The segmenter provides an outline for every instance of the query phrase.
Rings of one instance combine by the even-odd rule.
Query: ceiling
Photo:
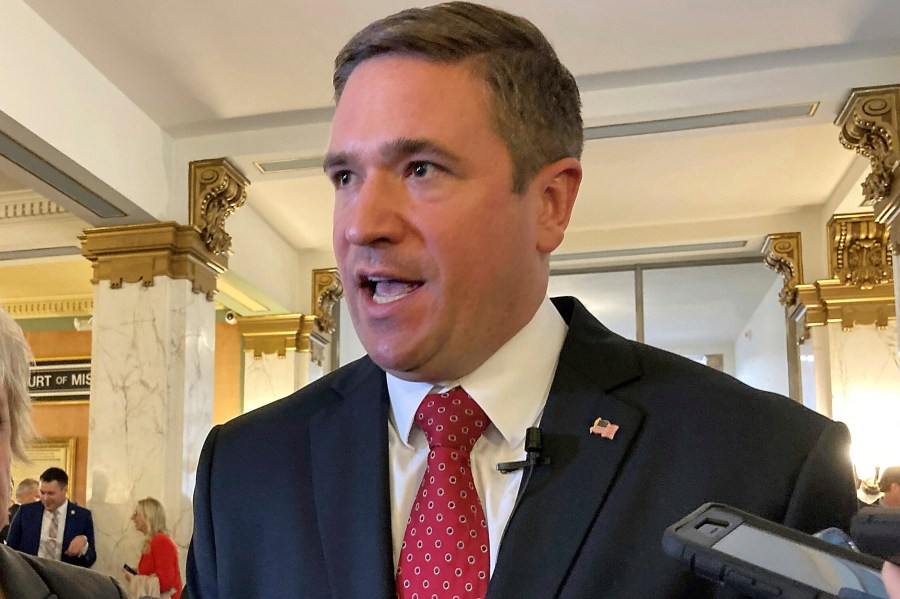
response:
[[[833,121],[853,87],[900,83],[900,4],[894,0],[683,0],[637,0],[628,4],[617,0],[503,0],[488,3],[531,18],[547,35],[581,87],[586,126],[607,126],[814,103],[815,114],[763,122],[587,141],[584,156],[585,178],[561,255],[614,251],[616,263],[661,259],[758,255],[763,237],[782,226],[796,228],[797,219],[840,205],[856,208],[865,162],[840,146]],[[331,67],[334,55],[351,35],[370,21],[411,5],[403,1],[293,0],[124,3],[113,0],[23,0],[177,142],[216,134],[224,141],[285,125],[328,123],[332,113]],[[297,251],[329,251],[332,187],[318,169],[266,175],[252,165],[256,161],[308,157],[323,152],[327,138],[259,145],[253,152],[229,156],[252,181],[245,210],[253,210]],[[0,296],[36,297],[38,290],[22,289],[0,262]],[[674,245],[743,242],[739,248],[678,252]],[[0,177],[0,194],[11,185]]]

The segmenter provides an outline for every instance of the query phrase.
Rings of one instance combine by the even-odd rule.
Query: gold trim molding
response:
[[[83,296],[85,297],[55,298],[17,300],[3,302],[4,309],[15,319],[60,317],[75,317],[93,314],[93,296]]]
[[[160,276],[191,281],[194,293],[204,293],[208,301],[212,301],[216,288],[216,277],[227,269],[227,256],[213,254],[205,245],[195,227],[170,222],[86,229],[79,237],[82,244],[82,255],[92,263],[93,272],[92,283],[97,284],[102,280],[109,280],[112,289],[120,288],[124,282],[131,283],[141,282],[146,287],[154,285],[154,277]]]
[[[335,306],[342,297],[344,292],[340,276],[336,268],[327,268],[323,269],[313,269],[312,304],[318,329],[324,333],[331,334],[336,330],[337,320],[333,312]]]
[[[829,248],[830,278],[807,284],[802,283],[802,271],[797,268],[798,281],[792,288],[783,270],[789,269],[784,265],[791,262],[796,266],[799,261],[800,233],[776,234],[768,236],[765,244],[766,264],[785,275],[785,286],[780,297],[791,298],[786,304],[790,318],[806,328],[839,322],[844,330],[851,330],[854,326],[875,324],[879,328],[886,328],[889,320],[896,318],[893,280],[893,271],[888,229],[882,223],[877,223],[871,213],[833,215],[827,226]],[[796,235],[796,246],[777,243]],[[801,342],[807,335],[800,335]],[[775,251],[780,247],[784,252]]]
[[[784,285],[779,294],[779,300],[782,305],[788,306],[793,304],[796,299],[796,287],[802,283],[803,279],[801,234],[797,232],[774,234],[767,236],[762,251],[764,255],[764,260],[767,266],[781,275],[784,280]]]
[[[893,85],[853,89],[850,96],[834,123],[841,128],[840,141],[845,148],[855,151],[870,161],[871,171],[862,185],[864,199],[862,205],[875,207],[875,222],[890,225],[900,214],[900,147],[898,143],[900,112],[900,85]]]
[[[232,239],[224,229],[225,220],[245,202],[249,180],[225,158],[191,161],[189,168],[189,184],[190,188],[189,205],[190,224],[197,229],[206,248],[216,256],[225,256],[230,255]]]
[[[240,332],[244,341],[244,350],[253,352],[255,359],[260,359],[263,354],[277,354],[279,358],[284,358],[289,350],[304,352],[309,352],[309,337],[313,327],[314,317],[306,316],[302,314],[285,314],[287,315],[252,317],[240,318],[237,323]]]

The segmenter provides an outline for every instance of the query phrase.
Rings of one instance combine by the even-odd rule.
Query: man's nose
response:
[[[345,237],[351,244],[367,246],[395,243],[399,242],[404,232],[405,226],[404,211],[409,199],[407,191],[401,180],[384,173],[373,173],[364,180],[351,200],[338,210],[345,211],[337,220],[343,228]]]

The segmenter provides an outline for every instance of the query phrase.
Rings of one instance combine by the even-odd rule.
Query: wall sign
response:
[[[82,359],[42,360],[31,367],[29,390],[32,400],[36,402],[59,401],[80,401],[89,400],[90,396],[91,370],[91,363],[89,358]]]

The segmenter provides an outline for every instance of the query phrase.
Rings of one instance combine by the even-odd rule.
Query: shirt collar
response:
[[[50,511],[45,509],[45,513],[51,514],[55,512],[60,515],[65,515],[69,504],[68,498],[56,510]]]
[[[403,443],[410,447],[409,438],[415,413],[423,398],[431,391],[461,386],[475,399],[510,446],[514,448],[523,442],[525,430],[536,422],[545,404],[557,365],[560,351],[568,329],[567,325],[549,299],[545,298],[530,322],[480,366],[458,380],[438,384],[404,381],[387,372],[387,382],[390,398],[393,422]]]

